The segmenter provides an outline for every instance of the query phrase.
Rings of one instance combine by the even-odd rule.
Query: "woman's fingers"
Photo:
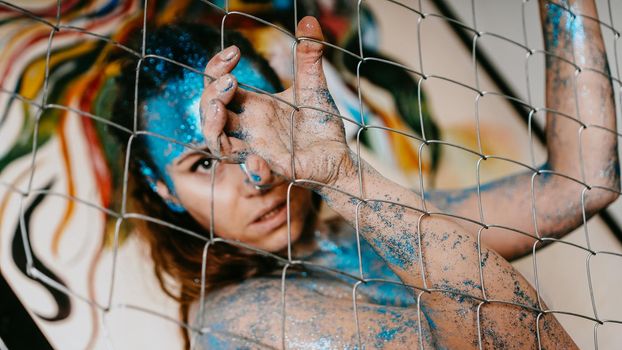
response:
[[[215,99],[211,99],[202,110],[203,127],[203,133],[207,145],[211,152],[217,155],[226,154],[230,152],[231,146],[226,135],[223,131],[227,121],[227,111],[222,101]]]
[[[231,46],[220,53],[214,56],[207,64],[204,71],[208,77],[204,78],[204,88],[201,99],[201,112],[202,116],[208,109],[208,105],[212,99],[219,99],[225,105],[231,102],[237,90],[237,79],[230,73],[234,68],[239,60],[240,56],[239,49],[235,46]],[[212,81],[209,77],[214,78]]]
[[[324,39],[320,25],[316,18],[311,16],[305,16],[298,24],[296,32],[297,38],[302,38],[296,49],[296,62],[297,64],[296,77],[299,87],[314,89],[325,88],[326,86],[322,65],[323,49],[323,44],[316,41],[323,41]],[[304,38],[311,38],[312,40]]]
[[[216,80],[210,84],[205,87],[203,93],[202,98],[207,101],[214,99],[218,99],[224,103],[225,105],[229,104],[235,95],[238,89],[237,90],[238,85],[237,80],[232,74],[228,73],[221,76]]]
[[[210,59],[205,68],[203,72],[207,75],[204,79],[204,86],[207,87],[213,80],[217,79],[225,74],[229,73],[236,65],[240,57],[240,53],[239,49],[235,46],[230,46],[221,52]]]
[[[238,83],[236,78],[230,72],[234,69],[240,58],[240,52],[237,47],[231,46],[215,56],[209,61],[204,70],[205,74],[215,79],[205,78],[205,83],[200,103],[200,113],[203,121],[202,126],[207,145],[215,155],[228,155],[231,151],[231,143],[224,131],[231,131],[235,138],[238,133],[242,136],[238,119],[234,112],[228,111],[226,106],[232,102],[236,96],[242,92],[238,90]]]

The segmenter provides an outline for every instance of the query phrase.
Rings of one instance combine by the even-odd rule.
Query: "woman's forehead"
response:
[[[203,136],[199,107],[204,85],[204,76],[192,70],[184,69],[183,74],[178,78],[170,80],[163,85],[159,92],[146,99],[142,106],[142,125],[145,130],[158,136],[148,136],[147,145],[154,162],[161,170],[165,170],[166,166],[189,150],[185,145],[201,146],[205,144],[205,140]],[[242,84],[254,87],[270,93],[275,93],[277,88],[262,74],[253,62],[246,57],[242,57],[232,73],[238,80]]]
[[[158,136],[148,136],[147,145],[155,164],[162,169],[184,153],[188,148],[183,145],[201,145],[205,143],[202,131],[199,109],[200,100],[203,88],[203,76],[189,70],[180,78],[169,81],[162,88],[161,92],[147,99],[142,105],[143,125],[145,130]]]

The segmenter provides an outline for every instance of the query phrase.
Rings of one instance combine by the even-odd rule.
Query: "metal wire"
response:
[[[611,133],[620,139],[622,134],[597,125],[585,124],[578,113],[579,94],[575,91],[576,116],[533,104],[533,93],[530,88],[529,63],[534,55],[541,54],[573,66],[576,71],[575,79],[589,70],[604,75],[618,85],[622,85],[618,52],[620,33],[613,20],[611,1],[607,1],[609,13],[601,16],[609,21],[585,16],[583,18],[599,22],[602,29],[613,33],[613,51],[616,76],[579,66],[575,62],[532,47],[527,38],[525,5],[531,0],[522,0],[521,14],[523,37],[522,43],[497,33],[478,31],[475,1],[471,1],[471,25],[434,13],[423,12],[419,1],[417,8],[394,0],[384,0],[416,15],[417,27],[419,67],[412,67],[389,59],[364,56],[360,15],[363,0],[357,2],[357,28],[359,35],[358,52],[352,52],[328,42],[321,43],[358,60],[356,79],[362,124],[345,116],[299,103],[296,94],[291,102],[251,86],[239,84],[249,89],[270,96],[277,102],[291,108],[290,149],[294,150],[295,114],[305,109],[320,111],[357,126],[356,153],[359,169],[357,178],[359,191],[355,194],[345,193],[357,202],[355,231],[359,272],[355,275],[303,260],[294,260],[291,247],[290,198],[292,187],[298,185],[313,185],[344,193],[342,190],[309,180],[296,178],[295,161],[292,153],[291,171],[295,179],[289,184],[287,198],[287,226],[288,240],[287,259],[240,242],[216,237],[212,223],[209,237],[172,224],[157,218],[127,211],[128,173],[133,141],[137,137],[156,137],[179,145],[177,140],[139,129],[137,121],[138,106],[134,103],[134,124],[133,131],[115,124],[103,117],[71,107],[48,102],[50,57],[55,35],[68,31],[81,33],[93,40],[113,45],[138,58],[135,82],[135,102],[138,95],[140,65],[149,57],[173,63],[200,74],[205,74],[170,58],[146,53],[147,18],[145,9],[142,26],[143,36],[140,52],[125,46],[105,35],[98,34],[73,25],[61,25],[61,1],[58,0],[56,18],[51,20],[39,17],[26,9],[6,1],[0,1],[0,6],[29,18],[50,28],[46,52],[44,85],[39,100],[26,98],[7,86],[0,86],[0,93],[19,100],[37,110],[27,186],[24,190],[4,181],[0,183],[6,190],[20,197],[20,223],[29,276],[101,310],[104,316],[117,309],[127,309],[155,316],[188,329],[194,338],[213,331],[201,320],[198,325],[189,325],[160,312],[133,305],[114,303],[120,228],[126,220],[148,221],[172,228],[190,238],[204,241],[199,314],[204,312],[206,262],[213,246],[217,244],[229,244],[273,258],[281,264],[281,347],[287,349],[287,271],[294,266],[302,266],[342,276],[352,281],[353,322],[356,326],[356,336],[359,349],[364,347],[358,313],[357,294],[360,286],[372,283],[396,284],[412,289],[417,301],[419,334],[422,335],[420,299],[425,293],[443,293],[468,298],[479,303],[477,309],[479,347],[482,348],[480,309],[496,302],[538,313],[535,326],[540,343],[540,318],[548,314],[563,314],[594,321],[594,344],[598,349],[598,327],[607,323],[622,324],[622,320],[600,319],[592,279],[591,262],[599,255],[622,257],[619,253],[592,249],[588,232],[585,196],[591,190],[603,190],[619,193],[616,189],[590,185],[586,180],[583,160],[586,154],[580,154],[581,178],[537,168],[532,142],[529,146],[532,162],[528,164],[504,156],[485,153],[480,137],[480,104],[483,99],[494,97],[520,103],[531,111],[528,126],[531,139],[532,118],[539,114],[547,114],[573,121],[579,126],[579,140],[587,130],[600,130]],[[359,222],[360,209],[374,202],[390,204],[415,212],[419,215],[418,226],[424,217],[436,216],[446,217],[478,225],[477,246],[481,295],[474,295],[431,286],[427,281],[423,257],[425,253],[419,244],[420,267],[422,278],[420,285],[407,285],[395,281],[370,278],[364,275]],[[59,284],[34,267],[23,210],[30,197],[41,192],[83,204],[116,218],[115,231],[112,247],[113,255],[107,302],[103,305]],[[50,190],[37,189],[32,185],[37,168],[37,135],[40,117],[45,111],[53,109],[66,110],[78,116],[119,129],[131,136],[126,147],[121,206],[119,213],[103,207],[98,203]],[[422,89],[433,81],[441,81],[474,94],[477,149],[471,149],[464,145],[431,138],[425,133],[421,108],[419,112],[421,136],[384,126],[368,124],[363,116],[363,104],[360,67],[367,62],[374,62],[402,69],[416,76],[420,103]],[[394,133],[420,143],[419,150],[419,188],[423,201],[423,209],[414,208],[395,201],[367,197],[361,165],[363,160],[360,152],[361,135],[373,131]],[[533,266],[538,303],[535,307],[505,300],[490,299],[486,291],[482,256],[481,237],[491,228],[499,229],[533,238]],[[424,186],[421,160],[425,149],[432,145],[443,146],[477,157],[476,170],[479,218],[475,219],[447,213],[430,211],[426,205],[427,192]],[[585,252],[588,287],[593,314],[586,315],[566,310],[552,310],[543,308],[536,247],[550,243],[562,244]],[[530,233],[488,221],[482,204],[480,176],[481,164],[492,159],[507,162],[521,167],[531,173],[531,207],[535,232]],[[544,236],[538,231],[537,187],[534,183],[538,177],[545,175],[567,180],[582,187],[581,202],[586,246]],[[421,33],[426,22],[432,19],[457,24],[472,34],[472,62],[475,85],[430,72],[424,65],[421,43]],[[525,52],[527,101],[495,92],[481,90],[477,51],[478,42],[487,37],[498,39]],[[225,28],[229,16],[241,16],[272,28],[292,39],[292,53],[295,59],[297,45],[305,41],[319,42],[311,38],[299,38],[285,29],[257,16],[237,11],[230,11],[227,0],[223,9],[206,0],[200,1],[222,13],[221,29]],[[144,0],[144,9],[152,5],[149,0]],[[213,200],[209,208],[214,216]],[[418,346],[423,347],[423,340],[421,335]],[[217,189],[212,180],[212,193]],[[217,164],[226,159],[217,157]],[[295,6],[295,21],[299,11]],[[293,86],[302,83],[294,79]],[[224,36],[220,44],[224,49]],[[421,243],[421,230],[417,230]],[[194,146],[181,144],[189,149]],[[107,338],[110,347],[114,344]]]

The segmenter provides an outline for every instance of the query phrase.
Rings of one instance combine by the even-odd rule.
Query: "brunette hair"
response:
[[[181,320],[188,322],[189,306],[198,299],[201,291],[201,272],[206,241],[193,237],[173,228],[150,221],[140,220],[136,226],[137,234],[148,243],[154,264],[154,272],[164,292],[179,302]],[[220,50],[221,34],[206,25],[188,24],[172,24],[150,31],[146,39],[146,53],[160,55],[185,64],[201,71],[206,62]],[[129,185],[130,203],[132,210],[208,237],[209,232],[186,212],[175,212],[170,209],[141,172],[141,167],[146,166],[157,172],[149,155],[145,136],[136,136],[132,142]],[[278,265],[276,259],[223,243],[217,243],[209,247],[208,258],[205,268],[205,292],[255,276],[272,272]],[[140,68],[139,85],[136,103],[139,107],[147,97],[160,93],[165,82],[181,77],[185,68],[162,59],[146,58]],[[113,108],[113,121],[132,130],[133,120],[135,80],[137,67],[136,60],[120,58],[121,68],[117,79],[117,94]],[[282,88],[279,79],[266,61],[254,51],[250,43],[239,34],[234,32],[223,33],[225,43],[238,46],[242,55],[250,60],[268,81],[278,89]],[[115,133],[120,142],[128,142],[128,134]],[[311,228],[315,215],[308,215],[306,226]],[[128,45],[141,39],[138,32]],[[189,344],[187,333],[183,331],[187,348]],[[141,116],[138,112],[139,124]]]

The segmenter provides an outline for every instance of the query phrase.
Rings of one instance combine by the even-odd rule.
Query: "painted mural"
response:
[[[122,220],[119,213],[130,212],[124,203],[124,160],[119,157],[124,146],[110,138],[111,96],[115,90],[114,80],[119,74],[118,56],[125,55],[139,61],[144,49],[129,37],[164,24],[182,21],[241,31],[274,68],[285,87],[291,84],[291,38],[272,25],[291,32],[296,21],[292,1],[208,0],[143,1],[137,0],[61,1],[37,0],[0,3],[0,269],[50,340],[57,348],[137,348],[147,343],[160,348],[181,348],[177,305],[160,291],[153,277],[148,255],[132,233],[132,220]],[[364,152],[397,180],[418,188],[420,163],[426,186],[447,188],[473,184],[475,171],[461,171],[473,160],[461,158],[434,143],[419,154],[420,138],[451,141],[475,149],[478,143],[472,112],[452,116],[439,112],[440,98],[433,87],[420,89],[419,76],[403,67],[418,68],[405,57],[390,51],[384,41],[382,15],[364,3],[358,12],[356,0],[307,0],[298,2],[297,17],[314,14],[321,22],[327,41],[339,48],[328,49],[328,81],[338,107],[344,117],[379,128],[359,134],[354,124],[347,125],[348,137],[356,144],[358,134]],[[527,140],[523,125],[516,121],[482,124],[483,148],[486,152],[526,159],[529,149],[515,146]],[[485,176],[490,180],[513,170],[504,164],[492,166]],[[341,49],[376,58],[362,64]],[[143,330],[129,331],[135,321],[151,329],[151,339]],[[383,128],[399,129],[403,134],[384,132]],[[224,9],[235,12],[223,21]],[[451,35],[447,26],[437,29]]]

